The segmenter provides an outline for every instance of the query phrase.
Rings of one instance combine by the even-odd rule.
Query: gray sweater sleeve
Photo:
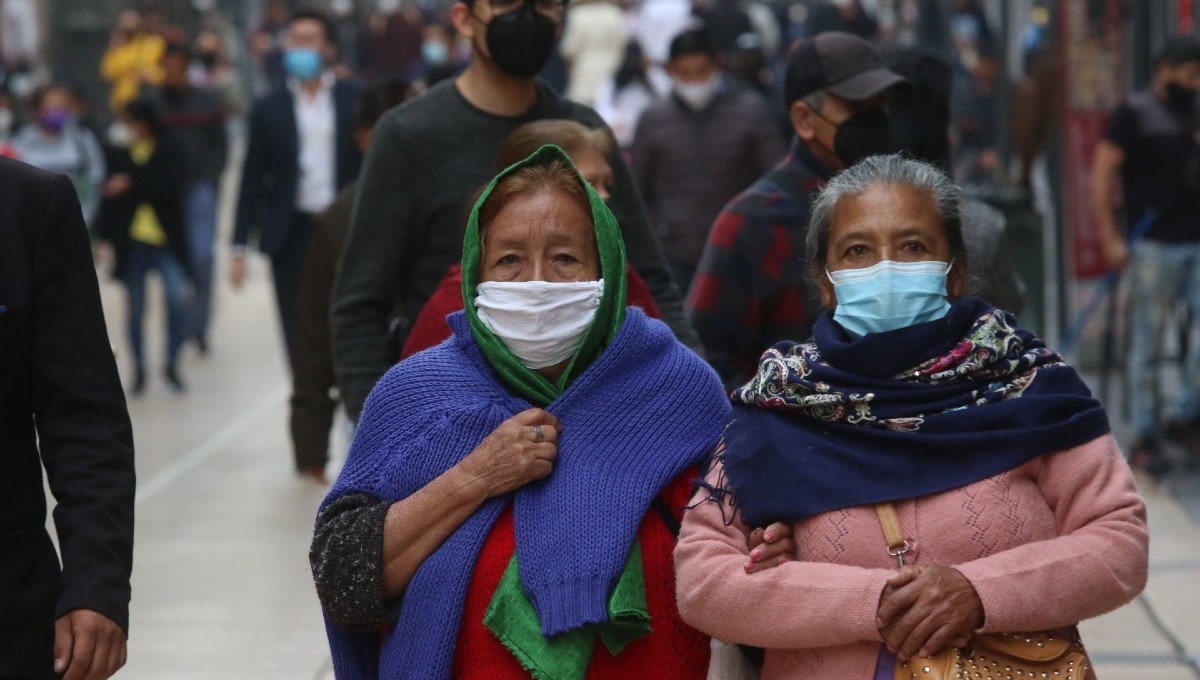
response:
[[[394,622],[398,613],[398,601],[391,603],[384,600],[382,573],[384,522],[390,505],[368,494],[350,494],[331,503],[318,517],[309,557],[316,589],[324,611],[335,624],[354,630],[373,630]]]
[[[350,417],[356,421],[367,397],[376,382],[395,361],[389,334],[389,316],[395,305],[399,273],[407,270],[412,249],[404,247],[420,227],[412,214],[416,208],[414,192],[424,185],[411,175],[413,164],[405,162],[403,156],[407,141],[399,123],[390,115],[380,120],[372,132],[372,141],[359,180],[359,190],[342,259],[353,266],[339,266],[333,293],[331,314],[335,363],[339,388]]]
[[[684,312],[681,292],[669,274],[664,257],[657,239],[653,233],[649,217],[636,182],[622,154],[618,151],[608,156],[614,178],[611,205],[620,222],[628,259],[644,280],[663,316],[663,320],[672,330],[677,339],[698,353],[703,353],[700,340]]]

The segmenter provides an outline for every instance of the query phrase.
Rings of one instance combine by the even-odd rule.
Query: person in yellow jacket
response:
[[[125,107],[139,95],[142,85],[160,83],[163,77],[160,61],[166,47],[166,42],[160,35],[147,31],[142,14],[135,10],[125,10],[120,14],[109,45],[102,58],[100,69],[101,77],[112,85],[109,102],[112,110],[117,113],[124,111]]]
[[[113,275],[125,284],[128,300],[128,332],[135,373],[130,393],[140,395],[146,386],[146,367],[143,332],[143,319],[147,299],[145,279],[151,270],[157,270],[161,278],[166,306],[167,338],[163,374],[170,387],[178,393],[186,389],[179,372],[179,357],[186,333],[186,314],[191,295],[192,276],[188,258],[188,245],[183,209],[183,196],[187,177],[177,144],[167,137],[160,113],[151,101],[140,96],[125,107],[121,120],[131,132],[131,145],[112,154],[109,177],[101,191],[104,197],[99,220],[101,238],[112,244],[116,255]]]

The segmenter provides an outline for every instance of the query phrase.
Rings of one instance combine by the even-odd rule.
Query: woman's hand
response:
[[[551,473],[557,453],[557,440],[561,428],[555,416],[535,407],[522,412],[503,422],[462,461],[410,496],[390,504],[384,526],[383,567],[383,593],[386,601],[401,595],[422,563],[489,498],[507,493]]]
[[[555,416],[539,408],[533,408],[517,414],[502,423],[459,464],[460,471],[470,479],[483,483],[488,498],[506,494],[532,481],[547,477],[552,472],[557,453],[557,440],[561,428]]]
[[[788,524],[783,522],[776,522],[768,526],[755,529],[747,536],[747,546],[750,551],[750,561],[743,567],[747,573],[766,570],[780,565],[787,561],[795,559],[795,546],[792,527]]]
[[[902,661],[918,656],[931,656],[946,646],[962,646],[969,642],[972,632],[984,623],[983,605],[970,581],[952,566],[905,566],[889,579],[881,595],[876,624],[888,648]]]

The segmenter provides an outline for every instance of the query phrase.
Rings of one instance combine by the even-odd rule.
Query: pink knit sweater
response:
[[[953,564],[971,581],[983,604],[986,620],[981,632],[1041,630],[1063,626],[1108,612],[1133,599],[1143,588],[1147,579],[1148,541],[1144,504],[1113,438],[1109,434],[1084,445],[1035,459],[1014,470],[960,488],[895,504],[906,536],[915,541],[915,549],[906,556],[909,564]],[[722,640],[768,648],[762,679],[803,678],[873,679],[881,638],[874,622],[885,581],[897,565],[888,554],[879,521],[872,505],[828,512],[794,524],[798,561],[754,574],[745,573],[747,527],[739,521],[726,527],[718,504],[704,501],[686,513],[676,551],[678,605],[683,618],[698,629]],[[719,467],[708,475],[711,484],[721,472]],[[701,489],[693,504],[707,496]]]

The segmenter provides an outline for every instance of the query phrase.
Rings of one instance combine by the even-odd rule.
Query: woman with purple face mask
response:
[[[92,228],[99,205],[99,195],[97,188],[104,178],[106,171],[103,153],[95,136],[90,130],[77,124],[72,114],[72,99],[69,90],[64,86],[51,84],[35,91],[30,100],[34,113],[33,120],[22,127],[12,139],[12,146],[19,159],[41,169],[67,175],[75,185],[87,224]]]

